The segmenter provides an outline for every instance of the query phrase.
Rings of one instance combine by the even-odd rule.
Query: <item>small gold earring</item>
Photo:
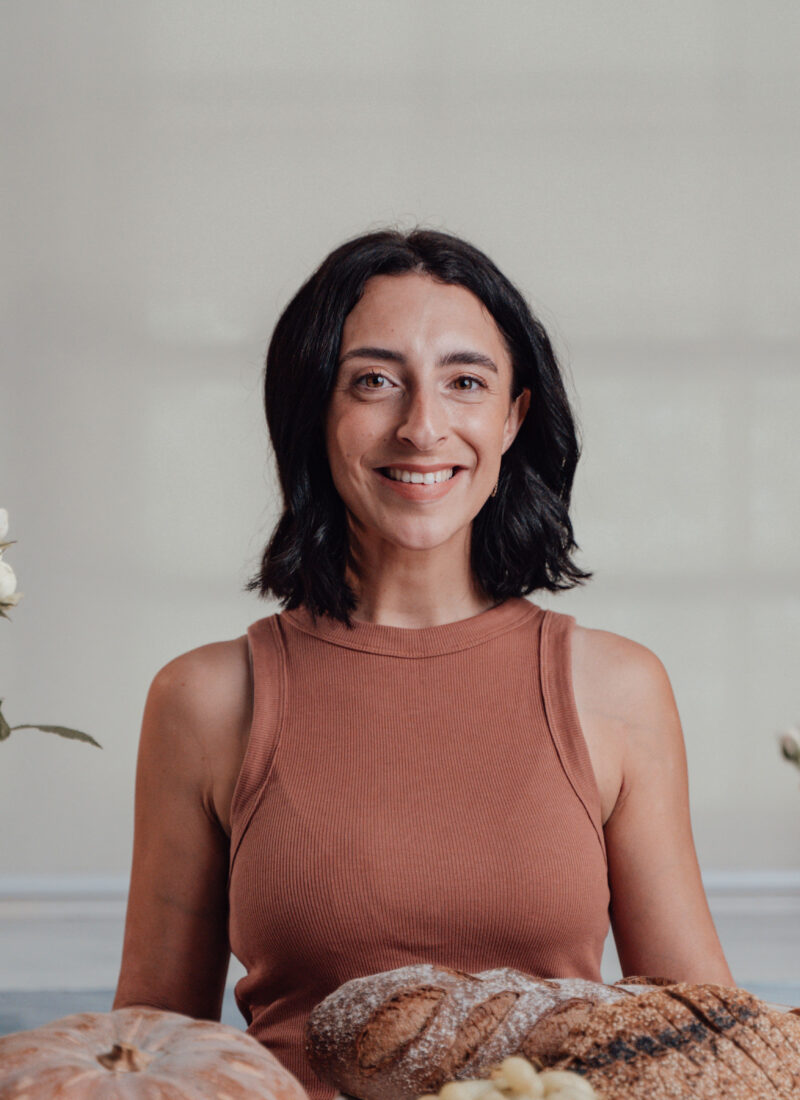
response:
[[[499,483],[499,478],[498,481],[495,486],[490,495],[492,497],[496,496]]]

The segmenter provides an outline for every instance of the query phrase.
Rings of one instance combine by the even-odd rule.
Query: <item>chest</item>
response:
[[[479,758],[488,751],[489,758],[482,763],[491,766],[492,744],[485,745],[494,727],[493,741],[506,723],[497,719],[508,708],[508,695],[516,696],[513,710],[517,741],[504,746],[505,762],[512,761],[515,774],[520,767],[538,768],[544,741],[539,730],[538,744],[533,734],[542,716],[536,705],[530,705],[537,697],[541,687],[526,684],[527,678],[512,670],[511,680],[485,690],[474,670],[464,668],[461,719],[451,714],[449,725],[456,733],[458,745],[456,753],[461,759],[471,752]],[[578,751],[586,754],[597,786],[603,822],[607,820],[617,800],[622,784],[622,762],[621,739],[611,716],[605,714],[588,671],[581,628],[576,625],[570,672],[575,706],[583,737]],[[241,647],[240,660],[248,675],[242,675],[241,703],[224,735],[220,736],[215,755],[212,798],[222,829],[231,837],[231,806],[238,778],[244,764],[253,721],[254,687],[247,645]],[[388,729],[388,743],[378,744],[372,761],[399,748],[402,758],[413,761],[419,754],[408,743],[408,736],[426,715],[425,692],[418,693],[420,675],[416,671],[390,693],[375,684],[374,695],[379,704],[372,718],[373,730]],[[305,707],[324,711],[327,706],[359,706],[363,694],[358,678],[341,699],[342,687],[351,678],[334,675],[327,682],[305,687]],[[464,724],[473,731],[471,750],[462,739],[460,732]],[[519,728],[529,721],[531,738],[527,739]],[[473,770],[482,766],[480,759],[473,759]],[[346,761],[347,747],[337,757]],[[397,786],[394,778],[390,778],[390,790]],[[362,670],[368,680],[369,669]]]
[[[462,722],[448,737],[446,730],[421,760],[419,742],[396,728],[376,726],[368,748],[356,735],[332,746],[323,724],[298,730],[287,724],[267,781],[237,848],[230,883],[231,944],[242,961],[271,957],[276,967],[302,965],[325,974],[339,957],[372,970],[386,969],[401,959],[438,958],[446,948],[462,963],[477,946],[493,957],[518,959],[539,971],[554,948],[587,943],[592,959],[601,948],[607,925],[608,892],[604,852],[589,815],[566,775],[544,729],[514,752],[513,728],[493,740],[483,724]]]

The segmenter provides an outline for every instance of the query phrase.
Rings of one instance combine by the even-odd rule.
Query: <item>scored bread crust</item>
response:
[[[704,1020],[720,1037],[730,1041],[748,1058],[761,1068],[776,1092],[788,1098],[795,1096],[793,1075],[779,1041],[777,1050],[771,1039],[772,1027],[767,1015],[762,1009],[757,998],[743,990],[729,989],[713,985],[699,986],[677,984],[669,989],[670,996],[682,1002]]]
[[[702,1068],[705,1094],[712,1097],[737,1096],[767,1098],[778,1096],[763,1070],[744,1055],[738,1047],[678,999],[663,995],[658,998],[658,1010],[676,1031],[682,1051],[689,1060]]]
[[[570,1030],[563,1036],[560,1051],[551,1051],[550,1066],[582,1073],[603,1097],[649,1100],[662,1097],[738,1100],[789,1100],[800,1095],[800,1058],[780,1027],[774,1024],[776,1012],[742,989],[708,985],[679,984],[651,990],[624,1005],[597,1006],[586,1025]],[[686,1061],[666,1063],[665,1056],[670,1050],[678,1050]],[[651,1010],[667,1020],[668,1028],[659,1028]]]
[[[438,1091],[447,1081],[489,1076],[489,1070],[511,1054],[522,1054],[540,1068],[571,1070],[585,1077],[603,1100],[774,1100],[800,1097],[800,1016],[777,1011],[744,990],[713,985],[693,985],[652,977],[625,978],[612,987],[580,978],[542,979],[505,967],[473,974],[427,963],[351,979],[318,1004],[306,1023],[306,1055],[317,1076],[346,1095],[364,1100],[407,1100]]]
[[[366,1100],[407,1100],[436,1091],[447,1081],[486,1075],[489,1069],[510,1054],[518,1052],[533,1025],[548,1012],[562,1003],[595,1003],[623,1001],[632,994],[581,978],[541,979],[507,967],[473,974],[427,964],[419,964],[349,980],[317,1005],[307,1021],[305,1050],[310,1066],[321,1080],[336,1086],[342,1093]]]
[[[468,988],[473,979],[472,975],[449,968],[426,964],[416,964],[381,973],[355,978],[341,985],[316,1006],[307,1021],[305,1049],[309,1064],[322,1081],[335,1084],[344,1094],[363,1097],[363,1089],[377,1073],[379,1082],[387,1076],[386,1047],[404,1050],[419,1034],[424,1034],[431,1019],[448,993],[456,994]],[[409,1036],[409,1019],[414,1030]]]
[[[354,979],[343,984],[313,1010],[306,1025],[306,1053],[311,1066],[320,1078],[337,1086],[343,1093],[369,1100],[407,1100],[437,1089],[471,1060],[476,1049],[489,1038],[523,993],[538,991],[542,1010],[555,1002],[557,991],[546,982],[528,978],[523,987],[523,975],[504,970],[485,979],[446,968],[423,964]],[[409,1013],[414,1021],[408,1027]]]

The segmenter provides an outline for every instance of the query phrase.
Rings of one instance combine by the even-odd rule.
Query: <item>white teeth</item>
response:
[[[416,483],[433,484],[445,481],[452,477],[454,473],[454,469],[445,469],[430,473],[423,474],[418,472],[412,472],[388,467],[387,472],[388,476],[392,479],[410,483]]]

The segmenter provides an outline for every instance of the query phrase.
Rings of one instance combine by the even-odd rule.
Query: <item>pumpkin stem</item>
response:
[[[114,1044],[111,1050],[97,1056],[97,1061],[106,1068],[115,1072],[136,1072],[145,1069],[155,1056],[144,1051],[129,1043],[122,1042]]]

